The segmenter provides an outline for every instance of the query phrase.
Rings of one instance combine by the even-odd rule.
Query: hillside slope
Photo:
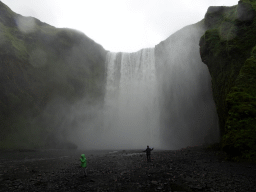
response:
[[[74,105],[85,98],[88,105],[97,102],[101,102],[104,96],[105,60],[106,51],[99,45],[80,32],[69,29],[58,29],[31,17],[24,17],[13,12],[4,4],[0,1],[0,110],[0,144],[1,148],[28,148],[47,147],[57,147],[60,142],[66,142],[67,129],[73,129],[76,125],[71,125],[73,121],[72,119],[67,120],[67,116]]]

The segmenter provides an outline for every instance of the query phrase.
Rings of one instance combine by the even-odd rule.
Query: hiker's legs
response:
[[[147,155],[147,162],[150,162],[150,155]]]
[[[87,167],[85,167],[84,170],[84,175],[87,176]]]

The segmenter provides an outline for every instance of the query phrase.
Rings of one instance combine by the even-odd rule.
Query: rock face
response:
[[[205,19],[198,23],[183,28],[155,47],[156,73],[160,95],[161,121],[160,130],[167,147],[171,146],[175,148],[184,147],[196,143],[218,142],[220,129],[222,148],[233,158],[240,157],[250,159],[256,159],[256,68],[256,2],[251,0],[240,0],[237,6],[229,7],[210,7],[205,15]],[[36,148],[40,147],[57,148],[76,148],[75,144],[68,142],[67,137],[71,131],[79,127],[78,123],[93,118],[92,111],[96,111],[95,106],[100,107],[103,103],[105,84],[105,70],[106,51],[99,45],[80,32],[69,29],[57,29],[34,18],[21,16],[11,11],[7,6],[0,2],[0,144],[1,148]],[[201,48],[199,53],[198,42]],[[216,114],[215,103],[217,108]]]
[[[161,116],[161,133],[164,139],[166,146],[177,148],[202,144],[205,143],[213,143],[219,141],[219,136],[218,119],[216,110],[212,95],[210,75],[206,65],[201,60],[199,52],[199,45],[198,45],[200,38],[205,32],[204,22],[203,20],[195,24],[187,26],[173,34],[167,39],[156,46],[155,48],[157,75],[159,86],[159,91],[161,96],[160,100]]]
[[[70,115],[75,105],[78,106],[80,101],[85,99],[88,106],[92,103],[101,103],[104,97],[105,65],[105,59],[106,51],[99,45],[80,32],[69,29],[57,29],[34,18],[30,17],[24,17],[13,12],[0,1],[0,110],[0,125],[1,129],[0,142],[2,148],[12,147],[27,148],[44,146],[46,142],[49,147],[63,146],[72,144],[64,144],[68,128],[76,128],[76,122]],[[61,145],[57,142],[61,139]]]
[[[240,157],[250,159],[255,159],[256,143],[256,80],[255,82],[256,74],[256,22],[255,11],[256,5],[255,1],[240,0],[237,6],[229,7],[210,7],[207,12],[205,18],[205,24],[207,30],[200,40],[200,49],[202,61],[208,66],[212,79],[212,86],[214,99],[216,104],[218,113],[222,138],[222,148],[233,158]]]

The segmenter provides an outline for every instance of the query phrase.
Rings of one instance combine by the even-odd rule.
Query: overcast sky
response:
[[[15,12],[25,16],[32,16],[44,22],[59,28],[65,27],[79,30],[95,41],[103,46],[107,50],[114,51],[131,52],[136,51],[142,48],[151,47],[168,38],[171,34],[187,25],[193,24],[203,19],[208,7],[211,6],[232,6],[238,4],[238,0],[0,0]]]

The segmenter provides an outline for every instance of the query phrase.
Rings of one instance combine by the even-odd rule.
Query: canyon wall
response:
[[[194,145],[219,142],[224,150],[234,159],[244,158],[249,159],[255,159],[256,133],[256,90],[255,76],[256,56],[256,17],[256,1],[240,0],[237,6],[229,7],[209,7],[203,20],[195,24],[184,27],[157,45],[150,52],[154,51],[154,73],[146,72],[154,75],[154,83],[147,81],[142,82],[138,79],[149,77],[141,72],[149,69],[141,67],[141,60],[132,69],[130,74],[138,80],[132,83],[124,79],[130,75],[121,76],[129,71],[122,71],[121,66],[133,65],[129,62],[135,58],[142,58],[138,54],[147,53],[142,51],[133,54],[123,53],[109,53],[96,43],[85,35],[77,31],[69,29],[58,29],[31,17],[24,17],[13,12],[0,1],[0,125],[1,129],[0,140],[0,148],[77,148],[69,139],[71,134],[77,130],[88,130],[93,127],[98,131],[94,138],[104,130],[108,130],[107,122],[103,112],[109,110],[118,115],[125,114],[136,119],[137,113],[131,114],[132,107],[126,103],[134,101],[133,92],[140,102],[135,102],[134,108],[141,113],[147,111],[152,116],[142,115],[140,120],[144,119],[146,123],[153,124],[146,120],[156,118],[157,124],[152,128],[146,129],[146,134],[158,137],[163,148],[174,149]],[[113,94],[118,102],[124,98],[118,112],[109,108],[105,110],[112,97],[109,85],[113,88],[118,85],[124,88],[120,93],[123,97]],[[109,67],[105,62],[112,59],[116,59],[111,64],[121,63],[116,66],[115,80],[110,84],[108,75]],[[146,94],[148,84],[154,84],[155,95]],[[73,137],[73,141],[91,137],[84,134],[76,135],[82,138]],[[139,125],[133,122],[133,133],[137,131],[143,133],[143,130],[135,130]],[[157,105],[147,102],[151,96]],[[128,88],[131,84],[138,85],[137,89]],[[120,121],[113,121],[112,125],[119,126]],[[91,127],[90,122],[99,122]],[[126,118],[121,121],[128,124]],[[143,144],[137,142],[136,147]],[[144,87],[138,87],[142,83]]]
[[[229,7],[209,7],[204,22],[207,30],[200,40],[200,49],[202,60],[208,67],[212,78],[212,85],[214,100],[216,104],[220,124],[221,138],[222,136],[221,144],[222,148],[227,152],[230,158],[235,159],[244,158],[252,160],[256,158],[256,128],[256,102],[255,98],[256,94],[256,83],[255,79],[256,71],[255,49],[256,41],[256,20],[255,15],[256,5],[256,1],[240,0],[237,6]]]

